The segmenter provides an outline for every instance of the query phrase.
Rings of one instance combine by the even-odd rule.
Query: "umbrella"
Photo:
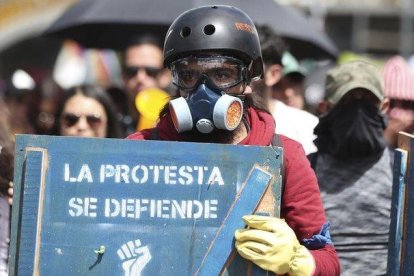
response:
[[[231,5],[240,8],[250,16],[256,24],[268,25],[274,29],[276,33],[285,39],[290,47],[290,51],[299,59],[306,58],[335,58],[338,53],[336,46],[325,33],[319,30],[300,12],[290,7],[278,4],[273,0],[183,0],[176,1],[165,0],[81,0],[66,11],[46,30],[45,34],[67,39],[74,39],[87,48],[102,48],[123,49],[128,39],[141,33],[152,32],[164,37],[169,26],[178,15],[191,8],[212,4]]]

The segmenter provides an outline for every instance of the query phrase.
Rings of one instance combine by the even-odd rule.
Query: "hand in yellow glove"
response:
[[[251,261],[263,269],[279,274],[289,273],[292,275],[304,276],[312,275],[315,268],[315,262],[311,254],[304,246],[300,245],[293,230],[287,224],[284,220],[278,218],[272,217],[252,215],[242,217],[249,229],[240,229],[235,232],[236,248],[242,257]]]

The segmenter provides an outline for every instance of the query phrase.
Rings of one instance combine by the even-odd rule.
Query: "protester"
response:
[[[304,86],[304,81],[307,73],[306,69],[302,66],[290,52],[285,51],[282,56],[282,75],[280,80],[276,83],[272,92],[272,97],[280,101],[289,106],[299,109],[305,109]]]
[[[133,99],[142,90],[150,88],[157,88],[166,89],[171,81],[171,77],[170,72],[163,67],[163,63],[162,40],[155,36],[147,34],[135,38],[131,40],[125,50],[124,57],[124,64],[123,73],[128,91]]]
[[[71,136],[93,137],[104,138],[120,138],[123,136],[120,130],[120,126],[114,110],[114,105],[110,98],[103,89],[97,86],[87,85],[74,87],[68,90],[57,111],[54,129],[54,135]]]
[[[310,63],[308,66],[313,69],[309,70],[304,82],[304,86],[305,110],[318,117],[322,114],[319,107],[320,103],[324,100],[325,96],[325,92],[324,83],[325,85],[326,72],[330,69],[336,66],[336,61],[332,60],[324,60],[320,61],[313,61],[315,62],[307,61]]]
[[[384,135],[392,148],[397,148],[397,142],[398,132],[402,131],[410,134],[414,134],[414,71],[403,57],[399,56],[395,56],[389,59],[388,59],[383,68],[383,74],[385,89],[385,95],[390,99],[390,107],[387,113],[388,119],[388,124]]]
[[[265,101],[276,122],[276,133],[285,135],[301,143],[307,155],[316,151],[316,147],[312,141],[316,138],[313,131],[318,122],[318,118],[310,113],[287,105],[282,101],[272,98],[275,93],[279,93],[280,86],[279,83],[283,75],[283,71],[292,73],[292,66],[283,67],[282,62],[283,53],[285,52],[286,46],[283,40],[275,34],[273,30],[267,26],[258,26],[258,30],[262,51],[263,60],[265,65],[264,79],[254,83],[253,87]]]
[[[156,88],[163,90],[168,91],[171,83],[171,74],[163,65],[163,51],[162,53],[163,44],[162,39],[150,34],[146,34],[132,38],[128,43],[124,51],[123,60],[123,75],[126,89],[129,96],[130,104],[130,111],[135,129],[139,122],[139,113],[135,105],[135,100],[140,91],[147,89]]]
[[[13,179],[13,159],[14,161],[13,153],[14,145],[7,119],[8,117],[7,110],[2,101],[0,103],[0,276],[4,276],[8,275],[8,255],[9,247],[10,225],[10,202],[8,198],[9,196],[9,188]]]
[[[340,65],[328,71],[325,84],[326,94],[325,102],[321,103],[325,110],[315,130],[318,139],[314,140],[319,151],[309,156],[318,179],[327,217],[332,222],[331,235],[341,262],[341,275],[385,275],[387,263],[388,235],[390,220],[392,177],[391,155],[384,137],[385,122],[384,115],[388,107],[388,101],[384,97],[382,81],[380,70],[370,63],[359,61],[355,61]]]
[[[271,115],[254,100],[250,83],[260,78],[263,73],[263,65],[258,35],[252,20],[243,12],[237,8],[226,6],[206,6],[187,11],[179,16],[170,27],[164,46],[164,63],[172,72],[173,82],[179,89],[182,96],[171,101],[161,114],[159,124],[153,129],[149,129],[130,135],[128,139],[155,139],[173,141],[184,141],[264,146],[270,145],[275,132],[275,124]],[[324,212],[315,175],[311,169],[300,144],[286,137],[281,135],[285,156],[285,179],[281,203],[281,219],[271,216],[248,215],[242,218],[250,228],[238,230],[235,234],[235,245],[241,256],[263,268],[278,274],[303,275],[339,275],[339,265],[335,249],[330,241]],[[232,103],[232,117],[226,122],[221,121],[217,112],[213,114],[213,106],[218,102],[228,101]],[[211,110],[204,111],[207,102]]]
[[[21,87],[13,81],[13,77],[6,87],[4,95],[4,102],[5,106],[10,114],[8,117],[13,119],[13,122],[9,124],[10,129],[13,134],[35,134],[36,131],[31,121],[33,115],[32,108],[33,105],[36,101],[36,96],[34,92],[33,87],[29,87],[23,86]],[[19,73],[15,73],[14,75],[19,75]],[[18,70],[16,71],[23,72],[22,70]]]
[[[29,120],[31,124],[35,130],[35,134],[42,135],[50,135],[55,121],[56,108],[60,98],[63,96],[62,92],[62,88],[53,80],[51,76],[47,76],[38,84],[33,92],[34,93],[33,98],[29,107]]]

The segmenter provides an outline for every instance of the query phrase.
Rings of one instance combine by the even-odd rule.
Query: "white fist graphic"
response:
[[[122,266],[125,272],[125,276],[140,276],[143,269],[148,263],[152,257],[147,246],[141,246],[141,242],[138,238],[134,241],[130,241],[122,245],[120,249],[118,249],[117,253],[119,257],[123,262]]]

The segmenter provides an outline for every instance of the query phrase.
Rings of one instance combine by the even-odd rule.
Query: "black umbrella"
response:
[[[299,59],[308,57],[315,58],[335,58],[338,52],[336,47],[325,33],[320,31],[308,21],[305,16],[292,8],[278,4],[273,0],[181,0],[177,1],[169,0],[81,0],[70,8],[52,24],[45,34],[67,39],[74,39],[85,47],[92,48],[102,48],[123,49],[130,38],[142,33],[151,32],[164,37],[169,26],[178,15],[191,8],[212,4],[220,4],[236,6],[244,11],[258,24],[265,24],[271,27],[288,42],[291,52]]]

